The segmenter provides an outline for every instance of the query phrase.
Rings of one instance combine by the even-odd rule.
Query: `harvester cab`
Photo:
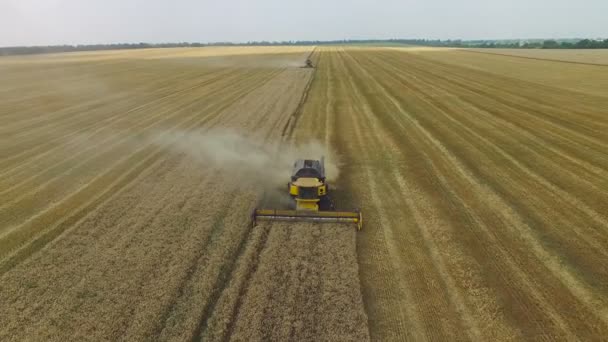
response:
[[[308,210],[312,211],[327,210],[333,210],[333,204],[329,196],[326,181],[324,163],[324,159],[319,160],[297,160],[294,164],[291,180],[288,184],[289,193],[295,201],[295,210]]]
[[[329,186],[326,181],[324,158],[318,160],[299,159],[294,164],[290,182],[288,184],[288,192],[293,200],[292,208],[288,209],[255,209],[252,215],[253,224],[256,225],[257,221],[293,221],[316,222],[332,222],[353,223],[357,224],[359,231],[362,227],[362,215],[359,210],[349,211],[336,211],[334,204],[330,196]]]

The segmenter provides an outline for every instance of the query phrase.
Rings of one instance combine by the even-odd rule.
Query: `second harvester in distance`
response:
[[[362,227],[362,215],[360,210],[350,211],[336,211],[334,203],[330,196],[329,186],[326,181],[324,158],[320,160],[310,160],[300,159],[295,162],[292,175],[291,180],[288,184],[288,191],[294,202],[294,208],[290,209],[255,209],[252,215],[254,227],[257,221],[287,221],[332,222],[355,223],[360,231]]]

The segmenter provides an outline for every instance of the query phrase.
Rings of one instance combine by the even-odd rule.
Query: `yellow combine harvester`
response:
[[[294,209],[255,209],[252,215],[254,227],[257,221],[291,221],[356,223],[359,230],[362,228],[362,215],[359,210],[353,211],[335,211],[334,204],[329,193],[329,187],[326,182],[324,160],[322,157],[321,160],[298,160],[295,162],[291,180],[288,184],[288,190],[290,195],[294,201]]]

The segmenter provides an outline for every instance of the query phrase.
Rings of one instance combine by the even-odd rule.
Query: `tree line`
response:
[[[149,43],[115,44],[71,45],[39,46],[0,47],[0,56],[13,55],[20,55],[69,52],[126,49],[162,48],[219,46],[265,46],[288,45],[329,45],[352,44],[399,44],[438,47],[495,48],[514,48],[529,49],[533,48],[548,49],[608,49],[608,39],[600,40],[583,39],[579,40],[538,40],[521,42],[517,40],[506,41],[494,40],[440,40],[418,39],[386,39],[384,40],[340,40],[320,41],[316,40],[302,41],[257,41],[241,43],[222,42],[210,43],[191,43],[187,42],[175,43],[165,43],[153,44]]]
[[[86,51],[112,50],[123,49],[133,49],[156,48],[188,47],[201,47],[206,46],[206,44],[198,43],[163,43],[159,44],[141,43],[137,43],[133,44],[103,44],[81,45],[65,45],[43,46],[28,46],[6,47],[0,47],[0,56],[7,55],[24,55],[31,54],[54,53]]]
[[[429,40],[423,39],[409,40],[395,39],[388,42],[412,45],[416,45],[438,47],[453,47],[476,48],[511,48],[534,49],[608,49],[608,39],[602,40],[580,39],[558,40],[534,40],[530,41],[510,40],[505,41],[497,40]]]
[[[571,41],[564,41],[550,40],[526,42],[496,42],[492,41],[488,42],[464,42],[448,43],[441,45],[448,47],[465,47],[488,48],[505,48],[538,49],[608,49],[608,39],[602,40],[597,40],[584,39],[573,42]]]

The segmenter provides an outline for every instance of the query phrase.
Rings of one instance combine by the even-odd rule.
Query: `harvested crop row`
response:
[[[468,53],[466,64],[449,59],[460,56],[458,52],[354,48],[326,48],[320,53],[315,81],[295,133],[297,141],[313,134],[341,152],[343,166],[339,184],[338,203],[365,208],[366,230],[357,237],[362,288],[372,339],[496,340],[534,338],[592,339],[608,334],[608,289],[606,285],[608,257],[603,247],[607,242],[608,164],[608,136],[603,133],[608,123],[608,101],[591,86],[589,93],[571,92],[582,76],[565,69],[558,85],[529,82],[548,73],[537,61],[529,60],[538,70],[535,74],[519,78],[518,64],[498,56],[482,57]],[[599,89],[608,75],[600,67],[573,65],[573,69],[587,68],[584,74],[595,73]],[[508,77],[500,70],[513,68]],[[474,67],[478,59],[484,70]]]
[[[466,49],[466,51],[472,51],[480,53],[484,53],[527,58],[536,59],[543,61],[555,61],[593,65],[608,65],[608,50],[604,49],[598,50],[574,49],[491,49]]]
[[[605,76],[607,65],[592,65],[576,63],[566,63],[559,61],[544,60],[544,58],[551,59],[551,54],[555,53],[559,56],[560,52],[555,50],[529,51],[523,50],[519,53],[539,54],[539,59],[532,59],[513,56],[506,56],[495,54],[485,50],[486,53],[473,52],[466,50],[455,50],[447,49],[414,51],[410,53],[408,49],[395,49],[406,53],[411,56],[417,55],[434,62],[438,65],[446,64],[458,67],[463,67],[478,74],[486,73],[521,81],[527,81],[531,85],[553,88],[557,90],[562,89],[586,94],[605,97],[608,92],[608,80]],[[583,56],[582,61],[587,60],[604,63],[608,55],[607,51],[597,50],[582,53],[590,54],[589,59]],[[560,96],[550,96],[551,100],[560,100]],[[585,50],[568,50],[574,52],[580,52]],[[528,95],[534,95],[534,92],[529,92]]]

